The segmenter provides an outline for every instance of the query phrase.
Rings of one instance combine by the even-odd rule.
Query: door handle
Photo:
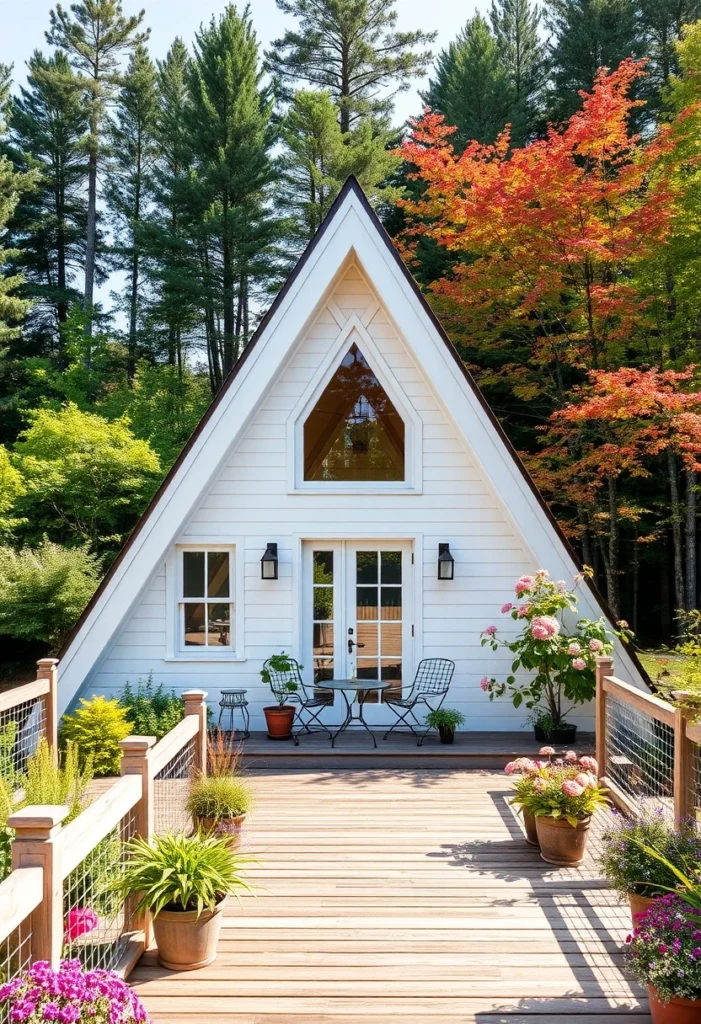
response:
[[[350,639],[348,641],[348,653],[351,654],[353,653],[353,648],[355,647],[362,648],[366,647],[364,643],[357,643]]]

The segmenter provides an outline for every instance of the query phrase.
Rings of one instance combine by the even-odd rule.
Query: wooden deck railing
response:
[[[56,752],[58,719],[57,710],[57,659],[45,658],[37,662],[37,678],[33,681],[16,687],[0,694],[0,776],[11,791],[16,788],[19,777],[24,773],[28,757],[35,751],[40,738],[46,738],[51,748]]]
[[[115,891],[113,883],[123,869],[126,858],[126,843],[135,836],[151,837],[155,831],[182,828],[184,797],[193,767],[206,771],[206,693],[194,690],[184,694],[185,718],[157,743],[153,737],[132,736],[122,741],[121,776],[70,823],[63,824],[69,808],[61,806],[29,806],[10,816],[7,824],[16,831],[12,847],[12,872],[0,885],[0,970],[7,981],[34,960],[48,960],[55,968],[63,955],[79,958],[87,968],[106,967],[127,975],[152,938],[149,918],[137,918],[133,906]]]
[[[596,717],[596,740],[599,771],[615,803],[627,813],[637,814],[647,807],[659,807],[677,822],[701,813],[701,725],[689,722],[681,709],[658,697],[640,690],[614,676],[612,658],[597,658]]]

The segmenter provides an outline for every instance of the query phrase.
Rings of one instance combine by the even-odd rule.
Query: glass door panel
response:
[[[349,558],[349,568],[354,578],[352,602],[356,620],[355,653],[357,678],[392,682],[391,688],[383,693],[370,690],[365,696],[365,703],[381,703],[383,695],[391,694],[401,696],[402,685],[403,643],[403,551],[390,549],[366,550],[356,549],[354,561]],[[354,627],[349,626],[349,634]]]

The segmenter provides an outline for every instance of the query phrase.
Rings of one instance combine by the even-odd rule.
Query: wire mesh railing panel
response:
[[[191,822],[186,807],[189,783],[196,762],[196,737],[192,737],[174,756],[154,778],[154,829],[156,833],[190,831]]]
[[[606,774],[640,811],[649,806],[661,806],[670,817],[674,814],[674,731],[672,727],[653,718],[609,693],[606,703]]]
[[[136,833],[136,812],[133,808],[117,826],[99,842],[64,880],[63,908],[64,912],[64,956],[79,959],[86,969],[113,969],[119,960],[125,945],[125,935],[132,927],[130,904],[114,886],[123,874],[128,855],[126,844]]]
[[[688,775],[689,796],[688,803],[690,814],[697,822],[701,823],[701,746],[695,742],[690,742],[689,774]]]
[[[28,758],[35,752],[40,739],[46,735],[45,705],[43,698],[37,697],[0,712],[0,776],[11,790],[18,788],[21,783],[21,778],[26,770]]]
[[[4,984],[12,980],[23,972],[31,965],[31,917],[27,917],[15,930],[0,943],[0,984]],[[11,1006],[6,1003],[0,1006],[0,1024],[5,1024],[11,1020]]]

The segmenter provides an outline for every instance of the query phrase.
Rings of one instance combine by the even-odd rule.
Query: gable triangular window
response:
[[[405,424],[357,345],[353,343],[304,424],[304,481],[403,481],[405,477]]]

